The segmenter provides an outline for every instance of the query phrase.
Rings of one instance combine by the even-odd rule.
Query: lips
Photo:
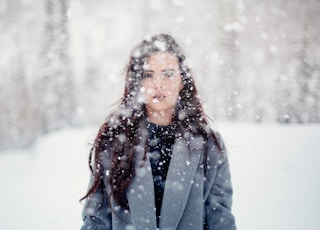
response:
[[[156,102],[162,101],[167,97],[163,94],[158,93],[160,94],[155,94],[153,97],[153,101]]]
[[[166,96],[163,94],[157,94],[152,97],[155,99],[164,99]]]

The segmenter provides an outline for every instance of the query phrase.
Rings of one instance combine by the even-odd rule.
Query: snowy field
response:
[[[292,125],[288,126],[272,125],[218,124],[219,129],[223,136],[230,152],[230,159],[235,193],[233,211],[237,220],[238,230],[299,230],[303,229],[314,230],[320,229],[319,215],[320,211],[320,181],[319,177],[320,147],[320,125]],[[78,201],[86,190],[89,177],[89,171],[87,165],[87,160],[89,145],[94,137],[97,127],[88,127],[90,128],[67,129],[45,136],[38,140],[33,148],[25,151],[6,152],[0,153],[0,180],[1,184],[0,197],[0,223],[3,230],[37,229],[56,230],[79,229],[81,225],[81,216],[82,206]]]

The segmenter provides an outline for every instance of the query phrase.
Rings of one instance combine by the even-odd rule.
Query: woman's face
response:
[[[151,121],[160,125],[166,125],[170,123],[173,111],[174,111],[179,94],[180,90],[183,88],[182,79],[179,68],[178,59],[170,53],[166,52],[158,52],[151,55],[148,59],[146,64],[144,68],[141,92],[143,92],[145,99],[146,108],[147,116]]]

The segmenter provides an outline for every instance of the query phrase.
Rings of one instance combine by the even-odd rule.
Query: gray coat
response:
[[[232,198],[232,187],[228,160],[226,152],[221,153],[212,138],[208,142],[209,150],[207,160],[207,165],[206,176],[204,176],[203,157],[203,137],[198,137],[191,140],[189,146],[183,140],[177,139],[174,144],[166,182],[161,211],[161,217],[159,223],[159,229],[172,230],[176,229],[185,230],[196,230],[204,228],[204,223],[206,223],[208,229],[221,230],[235,230],[236,228],[234,217],[231,212]],[[156,229],[156,219],[153,178],[149,159],[147,159],[142,167],[138,168],[135,176],[127,191],[127,195],[130,211],[123,209],[115,204],[114,200],[110,199],[113,207],[113,212],[108,206],[107,196],[101,206],[100,202],[103,195],[98,192],[87,198],[83,211],[83,216],[84,224],[81,229],[86,230],[92,229],[139,230],[152,230]],[[135,150],[137,162],[141,162],[143,155],[143,148]],[[110,161],[105,153],[103,164],[106,168]],[[111,188],[107,184],[108,179],[105,172],[104,181],[109,193]]]

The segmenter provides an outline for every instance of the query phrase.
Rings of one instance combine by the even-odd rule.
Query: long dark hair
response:
[[[110,114],[103,125],[101,126],[90,152],[89,165],[92,172],[93,182],[87,193],[81,200],[85,199],[105,186],[102,180],[104,171],[108,170],[109,180],[111,191],[109,195],[109,201],[112,196],[117,204],[126,209],[129,209],[126,197],[126,191],[135,175],[135,169],[140,165],[136,165],[134,157],[134,148],[140,144],[141,135],[145,135],[141,129],[141,123],[145,120],[146,116],[145,106],[143,102],[140,98],[141,81],[143,77],[143,67],[150,55],[156,52],[168,52],[177,58],[182,78],[183,86],[182,90],[180,91],[175,111],[172,116],[172,122],[174,122],[176,127],[176,136],[182,138],[186,138],[186,136],[202,135],[206,140],[211,136],[221,150],[214,132],[210,127],[208,122],[208,118],[203,109],[196,87],[194,80],[194,74],[187,65],[185,56],[180,47],[170,35],[164,34],[159,34],[142,41],[132,50],[129,62],[126,68],[126,80],[124,93],[115,111]],[[102,165],[102,154],[108,154],[111,161],[108,169],[104,169]],[[142,143],[146,155],[147,143]],[[205,149],[205,160],[207,152]]]

